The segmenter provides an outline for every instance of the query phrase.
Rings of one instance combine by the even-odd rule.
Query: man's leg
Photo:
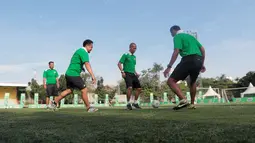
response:
[[[50,99],[48,95],[46,97],[46,105],[48,108],[49,104]]]
[[[135,97],[135,101],[137,101],[141,92],[142,88],[137,88],[136,91]]]
[[[85,105],[88,112],[94,112],[98,111],[98,109],[90,106],[89,100],[87,94],[87,88],[83,88],[82,90],[81,88],[82,98],[83,100]]]
[[[136,91],[135,96],[135,100],[133,106],[138,109],[142,109],[141,108],[138,103],[138,99],[142,89],[141,88],[137,88]]]
[[[190,85],[189,89],[190,87],[191,102],[191,106],[188,108],[192,109],[195,109],[196,107],[195,108],[194,103],[196,95],[197,88],[197,84],[196,84],[198,76],[202,67],[198,66],[198,67],[191,70],[190,77]]]
[[[49,107],[50,108],[56,110],[57,106],[61,100],[62,99],[64,98],[71,93],[72,93],[72,90],[70,89],[66,89],[66,90],[62,92],[59,96],[55,97],[54,101],[52,101]]]
[[[57,104],[59,104],[60,101],[68,95],[72,93],[72,90],[71,89],[67,89],[62,92],[61,93],[59,96],[55,97],[54,103],[55,102]]]
[[[135,99],[133,106],[138,109],[142,109],[141,108],[138,104],[138,101],[137,101],[141,92],[142,89],[139,81],[138,77],[134,75],[133,80],[133,88],[137,89],[136,90]]]
[[[175,79],[170,77],[168,80],[168,82],[167,82],[169,87],[171,88],[174,93],[178,96],[180,100],[185,99],[187,98],[185,97],[177,83],[179,80],[175,80]]]
[[[130,100],[133,88],[131,87],[133,87],[132,84],[132,78],[130,74],[131,73],[126,73],[126,77],[124,79],[126,84],[127,92],[126,90],[127,94],[126,92],[127,100],[127,108],[128,110],[132,110],[132,106],[130,102]]]
[[[191,100],[191,104],[194,105],[195,98],[196,94],[196,83],[195,82],[191,84],[190,89]]]
[[[174,109],[177,107],[181,106],[185,106],[188,105],[188,100],[187,102],[186,95],[185,97],[177,83],[179,80],[183,80],[189,75],[188,68],[187,70],[188,66],[187,67],[186,63],[185,63],[181,61],[174,70],[167,82],[169,86],[175,94],[179,97],[180,101]]]
[[[85,88],[81,90],[82,96],[82,98],[87,109],[91,108],[90,107],[89,98],[88,100],[87,92],[87,88]]]
[[[46,95],[47,93],[46,98],[46,108],[48,109],[50,105],[50,97],[52,92],[51,87],[52,86],[48,85],[46,87]]]
[[[127,90],[127,109],[132,110],[132,108],[130,100],[132,92],[132,87],[128,87]]]

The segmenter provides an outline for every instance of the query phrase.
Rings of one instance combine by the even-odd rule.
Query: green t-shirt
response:
[[[89,55],[86,49],[84,48],[78,48],[80,49],[76,50],[72,57],[68,68],[66,72],[66,75],[71,76],[80,76],[80,72],[81,73],[85,62],[89,62]]]
[[[180,33],[175,36],[174,36],[173,40],[174,44],[174,48],[179,49],[180,51],[180,55],[183,57],[190,55],[194,55],[194,54],[202,56],[202,54],[200,50],[200,49],[202,46],[197,39],[193,36],[189,34],[184,33]]]
[[[124,72],[135,73],[136,58],[136,56],[131,54],[132,53],[126,53],[124,54],[123,54],[119,62],[123,64],[123,68]]]
[[[47,79],[46,80],[46,84],[56,84],[57,80],[56,80],[58,77],[59,76],[57,71],[54,69],[47,69],[49,70],[45,70],[43,74],[43,78]]]

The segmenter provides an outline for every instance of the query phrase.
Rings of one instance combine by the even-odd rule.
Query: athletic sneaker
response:
[[[176,110],[180,109],[189,105],[189,104],[187,100],[188,99],[184,99],[180,100],[180,102],[176,105],[178,106],[176,106],[172,109]]]
[[[51,103],[48,107],[53,110],[56,110],[57,108],[57,106],[55,102],[53,101],[51,101]]]
[[[186,108],[191,109],[196,109],[196,106],[193,104],[191,104]]]
[[[134,108],[135,107],[137,109],[141,109],[141,107],[137,104],[139,103],[134,103],[132,104]]]
[[[132,107],[130,103],[128,105],[127,103],[127,108],[128,110],[132,110]]]
[[[98,109],[93,107],[89,107],[91,108],[87,109],[87,112],[94,112],[98,111]]]

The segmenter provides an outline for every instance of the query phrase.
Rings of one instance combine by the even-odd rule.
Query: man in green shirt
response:
[[[43,83],[44,87],[46,90],[47,95],[46,96],[46,104],[48,110],[49,107],[50,96],[57,96],[58,94],[59,83],[58,76],[59,76],[57,71],[54,68],[54,63],[55,62],[51,61],[47,64],[49,65],[49,69],[45,70],[43,74]]]
[[[131,43],[129,46],[129,52],[122,55],[121,59],[119,61],[118,66],[124,79],[126,83],[127,91],[127,100],[128,104],[127,105],[127,109],[132,110],[132,105],[136,108],[139,109],[141,109],[137,101],[139,96],[141,92],[141,86],[138,78],[139,76],[135,69],[136,63],[136,57],[134,54],[137,48],[136,44],[135,43]],[[132,89],[136,89],[135,100],[133,104],[131,105],[130,100]],[[122,69],[122,65],[123,63],[123,67]]]
[[[82,98],[86,106],[88,112],[96,112],[98,109],[95,108],[90,106],[89,100],[87,94],[87,88],[84,81],[83,80],[80,76],[81,71],[85,71],[83,67],[85,64],[85,66],[87,70],[90,74],[92,78],[92,83],[95,84],[96,82],[96,80],[91,68],[90,64],[89,55],[93,48],[93,41],[92,41],[88,39],[83,42],[83,47],[76,50],[72,57],[68,68],[65,74],[66,83],[67,89],[60,94],[52,103],[50,107],[55,110],[57,106],[57,105],[60,101],[62,99],[73,92],[73,89],[78,89],[80,90],[82,94]]]
[[[172,67],[178,56],[178,54],[180,54],[182,58],[180,62],[176,67],[168,80],[168,84],[171,88],[174,93],[178,96],[180,100],[179,104],[175,107],[172,109],[177,110],[183,108],[181,107],[185,107],[189,104],[186,98],[181,91],[178,85],[177,86],[177,81],[184,80],[189,76],[189,82],[191,83],[188,83],[190,89],[191,99],[191,105],[188,107],[191,109],[195,109],[194,103],[196,92],[196,81],[198,76],[200,72],[204,72],[205,70],[204,64],[205,54],[205,50],[204,48],[195,37],[189,34],[184,33],[180,28],[179,26],[175,25],[170,28],[170,31],[173,37],[174,47],[174,51],[172,55],[172,57],[169,64],[164,72],[164,76],[167,77]]]

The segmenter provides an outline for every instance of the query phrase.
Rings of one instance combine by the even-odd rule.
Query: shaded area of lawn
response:
[[[44,142],[57,142],[62,143],[69,142],[78,143],[115,142],[129,142],[127,143],[135,142],[139,143],[151,142],[155,143],[160,142],[181,142],[179,143],[191,142],[255,142],[255,106],[249,105],[237,105],[235,106],[202,106],[195,110],[184,109],[176,112],[166,108],[154,109],[149,109],[128,111],[121,109],[102,109],[97,113],[87,113],[82,109],[62,109],[57,112],[52,112],[41,109],[16,109],[0,110],[0,140],[4,142],[18,143],[21,142],[33,142],[37,143]]]

